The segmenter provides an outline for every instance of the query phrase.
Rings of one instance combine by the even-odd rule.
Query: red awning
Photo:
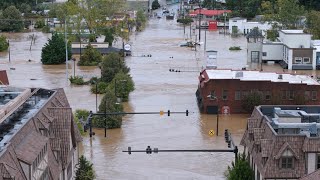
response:
[[[194,11],[189,13],[190,16],[195,16],[199,14],[201,14],[207,16],[215,16],[222,15],[225,11],[226,13],[230,13],[233,11],[229,10],[214,10],[200,9],[202,10],[198,9]]]

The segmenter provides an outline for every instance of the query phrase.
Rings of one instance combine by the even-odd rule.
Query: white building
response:
[[[275,61],[280,63],[283,68],[287,68],[290,70],[294,69],[298,70],[299,69],[303,69],[307,70],[316,69],[316,49],[312,47],[311,38],[311,34],[307,34],[302,31],[304,30],[280,30],[279,33],[278,42],[264,42],[262,45],[262,61],[264,62],[271,61]]]
[[[257,22],[248,22],[246,18],[236,17],[234,18],[230,18],[229,21],[229,30],[230,34],[241,34],[245,35],[248,34],[256,27],[261,31],[262,35],[264,35],[265,37],[266,32],[272,28],[271,24],[267,23]]]

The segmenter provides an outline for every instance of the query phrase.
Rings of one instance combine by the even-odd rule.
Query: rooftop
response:
[[[0,110],[0,152],[5,147],[10,140],[24,125],[27,122],[36,114],[52,95],[54,91],[41,89],[24,89],[9,87],[0,87],[0,105],[1,103]]]
[[[306,34],[302,31],[304,30],[282,30],[280,31],[286,34]]]
[[[320,133],[320,106],[305,106],[301,107],[297,106],[278,106],[280,107],[274,106],[260,106],[260,110],[266,118],[268,122],[277,134],[296,135],[305,135],[308,137],[319,137]]]
[[[239,79],[242,81],[261,81],[282,82],[287,82],[291,84],[299,84],[303,83],[309,85],[320,85],[317,81],[309,76],[304,75],[286,74],[280,74],[272,72],[249,71],[243,70],[218,69],[210,69],[206,70],[205,70],[207,74],[209,79]]]

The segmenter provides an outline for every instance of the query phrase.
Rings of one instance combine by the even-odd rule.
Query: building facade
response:
[[[248,119],[247,128],[241,141],[251,166],[253,168],[255,176],[255,180],[273,180],[284,179],[297,180],[301,178],[305,180],[310,179],[320,179],[319,172],[316,170],[320,168],[320,117],[320,106],[277,106],[272,105],[268,106],[259,106],[255,108],[250,118]]]
[[[258,28],[261,32],[263,36],[265,36],[267,31],[268,30],[269,30],[273,27],[267,22],[261,23],[263,22],[248,22],[246,18],[236,17],[229,19],[229,33],[232,34],[241,34],[246,35],[250,33],[254,28]]]
[[[284,73],[280,74],[269,72],[250,71],[242,70],[214,69],[209,69],[201,71],[199,78],[199,83],[196,95],[199,108],[203,113],[216,114],[218,109],[221,114],[224,109],[229,109],[229,113],[248,113],[244,105],[246,97],[247,97],[253,93],[260,96],[261,104],[285,104],[289,105],[300,104],[314,105],[319,104],[320,96],[320,85],[316,80],[309,76]]]
[[[280,30],[278,40],[275,42],[264,42],[262,45],[262,61],[266,62],[271,61],[279,62],[282,67],[286,69],[293,70],[301,70],[299,69],[308,70],[316,70],[316,48],[313,47],[311,40],[311,34],[307,34],[302,31],[304,30]]]
[[[9,87],[1,87],[0,100],[0,179],[39,180],[67,180],[72,179],[75,175],[75,166],[78,162],[79,151],[78,144],[81,140],[81,136],[77,127],[73,119],[73,114],[64,92],[63,89],[52,90],[40,89],[24,89]]]

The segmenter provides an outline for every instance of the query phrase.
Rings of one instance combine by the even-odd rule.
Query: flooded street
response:
[[[183,26],[178,25],[175,21],[163,19],[151,18],[145,30],[141,32],[133,34],[130,39],[131,48],[134,56],[126,58],[126,62],[131,70],[131,75],[135,83],[135,90],[130,95],[129,102],[124,104],[126,112],[173,111],[182,111],[189,110],[189,117],[184,114],[158,115],[129,115],[124,118],[122,128],[107,131],[107,138],[104,138],[104,130],[94,129],[95,135],[91,140],[88,136],[84,137],[82,151],[84,155],[92,161],[98,179],[138,179],[172,179],[176,180],[183,179],[224,179],[224,173],[234,158],[234,153],[161,153],[148,155],[144,153],[134,153],[130,155],[121,151],[130,146],[134,150],[143,150],[147,147],[163,149],[222,149],[227,148],[223,135],[224,129],[229,129],[236,143],[239,144],[246,125],[246,118],[250,115],[220,115],[219,120],[219,136],[209,136],[209,130],[216,130],[216,115],[199,114],[195,94],[197,87],[199,71],[205,66],[204,45],[198,46],[197,52],[185,47],[179,47],[179,43],[184,41]],[[11,48],[11,63],[7,52],[0,54],[0,68],[7,70],[11,86],[26,87],[64,88],[70,104],[73,109],[82,109],[95,110],[95,95],[90,93],[90,86],[71,86],[66,79],[65,65],[45,66],[41,64],[41,49],[51,35],[36,32],[37,39],[30,52],[30,41],[28,37],[34,33],[14,34],[7,34],[10,40]],[[218,50],[218,68],[229,68],[240,69],[246,66],[246,39],[242,36],[235,38],[214,32],[207,32],[207,41],[206,50]],[[81,75],[87,78],[100,75],[100,69],[95,67],[76,67],[76,75]],[[264,71],[283,71],[279,65],[263,65]],[[243,50],[234,52],[228,50],[230,46],[240,46]],[[68,62],[68,75],[73,75],[73,62]],[[318,75],[317,71],[296,71],[300,73]],[[260,65],[250,65],[248,69],[259,69]],[[201,41],[204,42],[205,32],[202,30]],[[173,68],[182,72],[168,72]],[[143,55],[152,54],[152,57],[140,57]],[[186,33],[190,32],[187,27]]]

